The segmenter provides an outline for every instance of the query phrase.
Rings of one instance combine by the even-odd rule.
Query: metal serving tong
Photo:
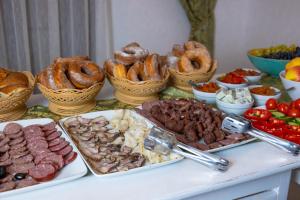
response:
[[[300,149],[300,145],[288,141],[266,133],[257,129],[253,127],[252,126],[250,121],[240,116],[232,114],[231,114],[226,117],[225,118],[222,123],[222,129],[230,133],[243,133],[248,134],[261,140],[267,142],[272,145],[285,151],[294,155],[298,155]]]
[[[170,132],[157,127],[153,126],[149,134],[144,141],[144,147],[149,150],[165,155],[169,154],[170,152],[174,152],[185,157],[192,159],[206,166],[215,170],[222,171],[226,171],[229,166],[229,161],[218,156],[205,152],[199,150],[190,146],[184,144],[177,141],[175,135]]]

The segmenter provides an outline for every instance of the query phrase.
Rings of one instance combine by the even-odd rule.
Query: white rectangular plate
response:
[[[181,158],[164,162],[155,164],[147,164],[141,167],[136,168],[125,171],[112,173],[104,174],[100,174],[96,173],[87,161],[84,156],[80,153],[81,156],[90,170],[95,176],[100,177],[111,177],[115,176],[126,175],[138,172],[140,172],[155,168],[160,167],[179,161],[183,159],[184,158]],[[122,111],[120,110],[109,110],[105,111],[101,111],[88,113],[77,115],[86,118],[95,118],[100,116],[104,116],[107,120],[111,120],[115,115],[116,117],[116,113]],[[65,129],[63,124],[65,120],[69,118],[68,116],[67,118],[61,119],[59,122],[61,126],[68,135],[68,131]],[[133,117],[140,118],[142,118],[142,116],[138,115],[135,111],[130,111]],[[147,118],[145,121],[148,127],[150,128],[154,125],[147,120]],[[70,135],[69,136],[71,139]]]
[[[0,192],[0,197],[3,197],[11,195],[19,194],[25,192],[33,191],[37,189],[49,187],[55,185],[76,179],[83,176],[87,173],[87,169],[83,161],[80,156],[76,156],[78,157],[72,162],[59,171],[57,175],[53,180],[46,182],[42,182],[36,185],[26,187],[18,189],[11,190],[6,192]],[[41,118],[37,119],[33,119],[25,120],[13,121],[23,126],[26,126],[34,124],[41,124],[41,125],[49,123],[53,121],[52,119],[48,118]],[[79,154],[78,150],[69,138],[60,127],[61,126],[56,125],[57,130],[62,132],[61,138],[62,137],[66,139],[65,140],[70,142],[70,144],[73,148],[73,150]],[[7,123],[9,123],[10,122],[0,123],[0,131],[2,131]]]

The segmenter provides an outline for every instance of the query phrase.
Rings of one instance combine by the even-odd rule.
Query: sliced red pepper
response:
[[[261,109],[249,109],[244,113],[244,117],[250,120],[267,120],[272,116],[271,112],[267,111],[269,110]]]
[[[274,117],[270,117],[269,120],[270,123],[275,126],[280,126],[285,125],[285,121]]]

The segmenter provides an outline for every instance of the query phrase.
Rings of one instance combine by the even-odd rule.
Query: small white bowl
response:
[[[261,80],[262,76],[262,73],[258,70],[248,68],[244,68],[242,69],[248,71],[252,70],[250,71],[255,71],[259,73],[259,75],[255,76],[245,76],[245,80],[246,78],[249,84],[253,84],[257,83]]]
[[[253,96],[255,103],[256,106],[265,106],[266,101],[271,98],[273,98],[277,100],[280,98],[281,94],[280,90],[274,87],[270,87],[273,89],[274,89],[277,94],[273,96],[269,96],[256,94],[252,93],[250,94]],[[253,88],[260,87],[264,85],[250,85],[252,86],[248,86],[249,90]]]
[[[228,114],[234,114],[241,115],[247,110],[253,106],[254,102],[253,100],[251,103],[239,104],[240,103],[234,104],[230,103],[226,103],[217,99],[216,100],[216,104],[219,109],[224,112]]]
[[[196,99],[200,101],[203,101],[208,104],[215,104],[216,100],[216,93],[211,93],[205,92],[198,90],[193,87],[192,86],[193,93]],[[196,85],[202,85],[207,83],[199,83]]]
[[[292,100],[296,100],[296,99],[300,98],[300,82],[289,80],[285,78],[285,71],[281,71],[279,75],[279,76],[284,87],[288,94],[291,98]],[[290,88],[295,88],[291,90],[290,89]]]
[[[247,87],[248,83],[248,81],[245,77],[245,81],[247,82],[240,84],[233,84],[221,82],[219,79],[220,77],[224,76],[224,74],[219,76],[216,78],[216,83],[220,86],[222,86],[230,89],[239,88],[243,88]]]

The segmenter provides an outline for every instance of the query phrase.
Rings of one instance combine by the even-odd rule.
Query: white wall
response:
[[[299,14],[300,4],[300,0],[290,0],[286,1],[280,0],[218,0],[215,12],[216,18],[215,55],[219,62],[219,67],[218,72],[224,72],[238,67],[251,66],[246,54],[249,49],[257,47],[266,47],[274,44],[285,43],[300,43]],[[182,43],[188,38],[190,26],[183,10],[178,0],[125,0],[113,0],[112,5],[113,39],[114,43],[113,48],[118,49],[130,41],[138,41],[144,46],[159,53],[165,53],[169,51],[174,43]]]

